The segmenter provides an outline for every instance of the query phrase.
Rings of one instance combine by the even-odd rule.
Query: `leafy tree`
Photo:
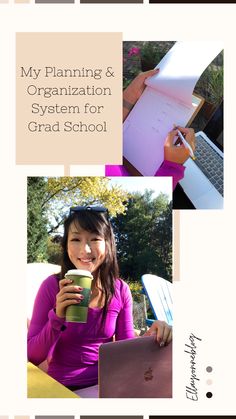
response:
[[[117,242],[118,254],[121,276],[127,279],[134,281],[139,280],[142,274],[147,273],[157,274],[167,279],[171,280],[171,262],[172,256],[171,239],[172,233],[171,207],[165,194],[161,194],[156,198],[152,199],[152,191],[146,191],[144,195],[137,193],[133,194],[128,203],[127,212],[116,217],[113,221]]]
[[[60,265],[61,261],[61,236],[59,235],[55,235],[54,237],[50,236],[48,237],[47,242],[47,259],[49,263],[58,264]]]
[[[45,208],[43,206],[43,202],[44,196],[46,192],[46,182],[44,178],[40,177],[29,177],[27,181],[28,194],[27,195],[27,208],[28,212],[27,223],[28,236],[27,245],[28,262],[38,262],[46,259],[46,251],[47,229],[47,217]]]
[[[129,195],[118,186],[110,186],[109,184],[110,180],[105,177],[55,177],[53,178],[48,178],[46,192],[43,204],[44,207],[50,215],[50,222],[48,228],[48,233],[55,233],[60,226],[68,213],[68,209],[72,206],[81,205],[104,205],[108,210],[111,216],[115,216],[116,214],[125,212],[125,204]]]
[[[126,204],[128,197],[128,193],[124,191],[118,186],[113,186],[109,185],[110,179],[103,177],[52,177],[48,178],[28,177],[28,262],[32,262],[46,260],[54,261],[54,263],[58,263],[58,252],[59,248],[58,243],[51,241],[58,231],[68,213],[69,207],[79,205],[103,205],[107,207],[111,216],[116,216],[116,214],[125,212]]]
[[[172,201],[167,206],[163,212],[161,217],[159,219],[157,226],[157,239],[159,252],[160,256],[163,266],[163,275],[159,275],[167,279],[172,279]]]

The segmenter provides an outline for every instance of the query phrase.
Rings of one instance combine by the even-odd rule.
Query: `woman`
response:
[[[189,151],[179,140],[175,142],[176,137],[178,137],[177,129],[173,129],[167,136],[164,146],[164,160],[162,164],[155,174],[155,176],[172,176],[173,182],[173,188],[174,190],[177,184],[184,176],[185,167],[183,165],[190,155]],[[138,75],[123,92],[123,121],[124,121],[135,104],[142,94],[145,88],[145,80],[150,77],[158,73],[158,69],[143,72]],[[106,165],[105,172],[106,176],[128,176],[130,175],[126,167],[115,165]],[[190,145],[193,151],[195,151],[195,135],[193,129],[189,128],[178,127],[179,131],[183,134],[186,140]]]
[[[72,390],[95,385],[98,381],[98,347],[103,343],[112,341],[115,335],[116,340],[134,338],[132,311],[132,298],[128,285],[122,280],[118,278],[118,269],[114,237],[107,210],[102,207],[75,207],[70,209],[70,214],[64,224],[64,234],[62,242],[63,257],[60,276],[54,275],[47,278],[42,284],[37,295],[28,334],[28,360],[37,365],[47,358],[49,362],[48,374]],[[77,268],[90,271],[93,276],[87,323],[70,323],[65,321],[66,308],[72,304],[79,304],[83,297],[81,288],[74,285],[72,281],[65,278],[65,274],[68,270]],[[164,322],[156,321],[147,334],[155,333],[157,341],[162,345],[171,342],[171,328]]]

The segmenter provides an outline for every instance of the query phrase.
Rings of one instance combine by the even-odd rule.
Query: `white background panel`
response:
[[[235,316],[235,154],[235,107],[236,87],[235,78],[236,56],[235,41],[236,31],[235,27],[236,5],[172,5],[60,5],[9,4],[0,6],[0,109],[1,121],[0,128],[1,206],[1,302],[0,307],[1,329],[0,364],[1,392],[0,415],[77,415],[137,415],[184,414],[235,414]],[[225,211],[182,211],[180,219],[180,264],[181,280],[175,283],[174,296],[174,397],[170,400],[127,400],[116,403],[112,400],[96,400],[92,401],[71,399],[43,399],[27,400],[26,395],[26,237],[26,175],[64,175],[64,166],[41,166],[37,167],[15,166],[15,35],[16,31],[118,31],[122,31],[124,40],[220,40],[224,42],[225,60]],[[203,339],[198,345],[197,362],[197,373],[199,377],[199,400],[194,402],[186,398],[185,387],[188,383],[189,361],[183,349],[191,332]],[[210,364],[213,368],[213,374],[208,374],[205,369]],[[214,397],[207,399],[205,395],[207,391],[212,391]],[[207,386],[206,381],[210,377],[214,384]],[[72,173],[80,174],[78,168],[74,168]],[[99,166],[96,174],[102,174]]]

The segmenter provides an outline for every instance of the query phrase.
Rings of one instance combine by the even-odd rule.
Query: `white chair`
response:
[[[35,298],[37,294],[39,288],[42,282],[49,276],[60,272],[60,266],[58,265],[47,263],[28,263],[27,266],[27,327],[29,327],[30,322],[32,315]],[[46,359],[39,366],[39,368],[46,372],[48,367],[48,363]]]
[[[164,321],[170,325],[174,324],[173,323],[173,312],[172,289],[172,283],[162,278],[155,275],[150,274],[146,274],[141,277],[141,279],[144,291],[147,296],[151,306],[155,319]],[[147,320],[147,324],[150,325],[152,321]]]
[[[60,273],[60,266],[55,264],[47,263],[28,263],[27,266],[27,318],[29,323],[32,315],[35,298],[39,288],[42,282],[49,276],[56,273]]]

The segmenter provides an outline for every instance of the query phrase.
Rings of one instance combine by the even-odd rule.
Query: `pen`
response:
[[[179,136],[184,146],[189,149],[191,158],[194,160],[197,158],[194,155],[192,148],[189,143],[188,143],[179,129],[175,127],[175,129],[177,129],[178,136]]]

